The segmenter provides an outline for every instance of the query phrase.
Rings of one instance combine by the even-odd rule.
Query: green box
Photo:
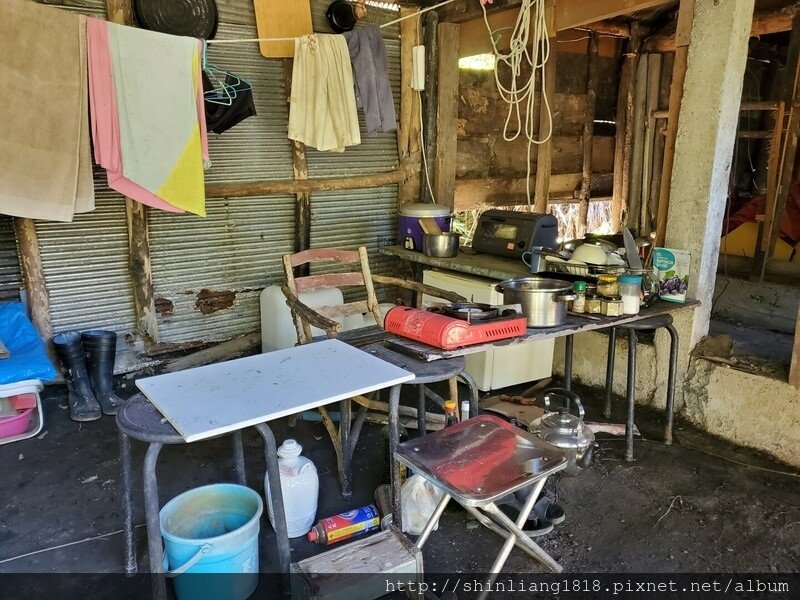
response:
[[[653,267],[655,276],[659,283],[660,296],[663,300],[680,303],[685,303],[689,284],[689,273],[691,258],[690,251],[656,247],[653,254]]]

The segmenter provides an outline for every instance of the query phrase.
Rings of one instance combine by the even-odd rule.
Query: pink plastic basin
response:
[[[31,419],[34,409],[29,408],[22,411],[17,415],[12,417],[0,418],[0,438],[7,438],[23,434],[27,432],[30,426]]]

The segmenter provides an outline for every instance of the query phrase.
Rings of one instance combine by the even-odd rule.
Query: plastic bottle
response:
[[[639,313],[641,303],[642,287],[642,277],[639,275],[633,275],[628,274],[619,276],[619,286],[623,304],[623,314],[630,315],[634,315]]]
[[[572,307],[572,311],[576,313],[584,313],[586,310],[586,303],[587,283],[583,281],[576,281],[573,285],[573,290],[576,294],[576,298],[573,302]]]
[[[444,407],[446,419],[445,426],[446,427],[457,424],[459,422],[458,417],[456,412],[457,408],[457,402],[454,400],[446,400],[444,403]]]
[[[325,545],[330,545],[380,529],[380,516],[377,507],[371,504],[352,511],[345,512],[334,516],[322,519],[308,532],[307,539],[312,542]]]
[[[319,489],[319,483],[318,474],[315,466],[308,458],[301,456],[302,448],[294,439],[286,439],[277,451],[281,485],[288,534],[290,538],[302,537],[308,533],[316,517]],[[270,492],[268,479],[265,475],[265,488],[267,501],[268,515],[271,523],[274,523],[272,500]]]
[[[470,405],[469,401],[461,401],[461,420],[464,421],[470,418]]]

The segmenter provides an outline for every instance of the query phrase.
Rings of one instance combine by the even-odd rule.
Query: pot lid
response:
[[[430,203],[415,203],[411,204],[407,204],[400,208],[399,213],[400,216],[413,217],[445,217],[450,216],[451,212],[449,208],[443,206]]]
[[[498,286],[505,289],[512,289],[521,291],[538,292],[558,292],[572,290],[572,283],[568,281],[541,277],[526,277],[520,278],[510,279],[500,282]]]

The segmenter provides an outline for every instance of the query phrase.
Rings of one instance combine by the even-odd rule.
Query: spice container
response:
[[[619,288],[623,304],[623,314],[630,315],[638,314],[640,309],[642,292],[642,276],[626,274],[619,276]]]
[[[623,299],[619,296],[611,296],[602,299],[601,313],[610,317],[617,317],[623,315]]]
[[[602,314],[602,301],[600,296],[594,295],[586,295],[585,305],[586,309],[585,312],[591,314]]]
[[[576,298],[573,302],[572,307],[573,312],[580,313],[586,312],[586,301],[587,283],[583,281],[578,281],[573,284],[573,290],[576,294]]]
[[[614,274],[602,274],[598,276],[597,292],[602,296],[609,297],[619,295],[618,276]]]

